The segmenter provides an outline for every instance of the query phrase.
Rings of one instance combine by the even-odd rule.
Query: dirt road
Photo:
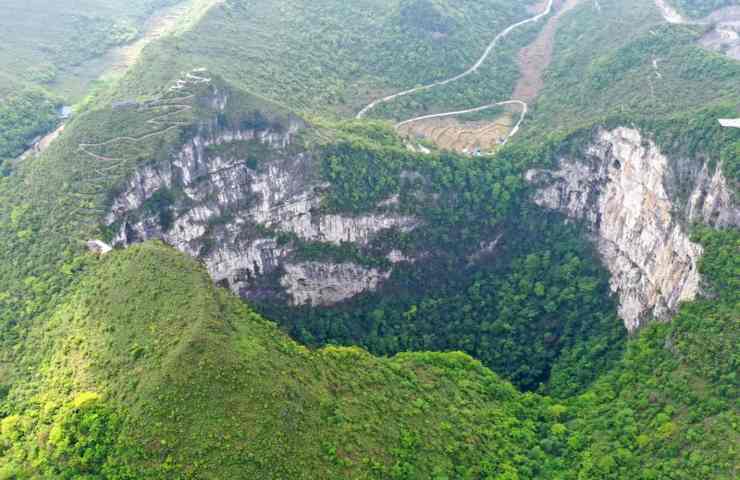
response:
[[[144,32],[140,38],[132,43],[115,48],[105,54],[106,62],[111,65],[100,78],[119,77],[138,61],[145,47],[155,40],[177,32],[187,24],[191,24],[199,19],[214,6],[223,0],[186,0],[171,7],[167,7],[155,13],[148,19],[144,28]],[[30,155],[40,153],[46,150],[49,146],[64,130],[65,124],[62,124],[53,131],[45,135],[42,140],[21,155],[17,161],[21,161]]]
[[[466,71],[453,77],[426,85],[404,91],[375,100],[364,108],[357,114],[356,118],[362,118],[372,109],[381,104],[389,102],[401,97],[428,90],[458,81],[476,72],[490,56],[499,42],[505,38],[513,31],[525,25],[536,22],[550,14],[554,0],[548,0],[545,10],[534,16],[514,24],[508,27],[493,39],[477,62]],[[484,110],[493,107],[489,106],[479,107],[479,110],[471,109],[461,113],[467,113]],[[436,114],[440,116],[448,116],[455,113],[448,114]],[[427,117],[418,117],[417,120]],[[411,119],[406,122],[416,120]]]

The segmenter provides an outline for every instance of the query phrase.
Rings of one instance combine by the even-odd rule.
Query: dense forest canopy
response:
[[[737,6],[740,4],[737,0],[676,0],[675,5],[682,11],[692,18],[702,18],[712,12],[724,7]]]

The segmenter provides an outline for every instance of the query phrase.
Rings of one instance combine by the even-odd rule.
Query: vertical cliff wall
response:
[[[651,318],[666,319],[675,311],[680,302],[694,299],[701,289],[701,279],[697,267],[703,249],[690,240],[690,224],[700,222],[719,227],[740,224],[740,211],[733,193],[719,167],[711,169],[705,161],[669,158],[652,142],[635,129],[618,128],[611,130],[601,130],[596,133],[591,144],[578,156],[561,158],[556,171],[528,171],[528,180],[538,186],[533,200],[539,205],[560,211],[572,219],[583,221],[590,231],[602,258],[612,276],[611,287],[620,299],[619,312],[628,330],[633,331]]]

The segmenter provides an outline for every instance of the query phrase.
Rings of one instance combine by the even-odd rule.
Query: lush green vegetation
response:
[[[167,478],[398,478],[518,478],[522,479],[639,478],[733,478],[738,458],[731,441],[737,420],[737,284],[726,284],[727,274],[740,270],[739,233],[702,231],[698,237],[709,249],[702,269],[715,283],[715,299],[685,305],[673,324],[651,327],[629,342],[624,360],[581,395],[557,402],[546,397],[519,393],[479,363],[462,354],[404,354],[392,359],[377,359],[357,349],[331,347],[313,352],[300,347],[225,291],[215,290],[199,265],[155,243],[118,252],[86,268],[83,281],[45,324],[28,335],[42,349],[39,377],[15,376],[4,403],[0,448],[5,478],[31,478],[37,475],[118,479]]]
[[[374,0],[357,3],[334,0],[306,1],[285,1],[228,0],[222,8],[216,8],[192,31],[164,42],[147,52],[157,69],[140,69],[129,83],[133,90],[164,83],[183,69],[201,65],[219,73],[235,85],[287,105],[301,113],[352,115],[378,96],[461,73],[478,59],[495,35],[515,21],[529,16],[521,2],[494,0],[460,2],[423,0]],[[377,115],[393,117],[437,108],[474,106],[508,98],[517,77],[513,46],[532,33],[528,31],[502,46],[501,50],[482,67],[480,74],[468,78],[461,87],[442,89],[392,105]]]
[[[293,336],[310,345],[343,344],[364,346],[374,353],[388,355],[411,350],[464,350],[522,388],[534,390],[547,382],[554,363],[569,372],[569,383],[551,386],[552,391],[573,392],[586,386],[618,357],[625,331],[613,312],[606,277],[578,228],[564,226],[561,218],[527,206],[524,183],[518,174],[533,160],[548,158],[548,149],[515,148],[505,151],[492,162],[490,158],[472,159],[447,153],[424,155],[410,153],[384,124],[354,122],[333,126],[336,135],[322,150],[322,173],[330,185],[323,208],[348,214],[372,211],[386,199],[398,195],[401,212],[420,218],[424,224],[412,233],[384,235],[363,252],[353,245],[331,248],[299,244],[299,257],[337,262],[352,261],[371,266],[388,267],[383,251],[398,250],[410,257],[421,257],[425,260],[397,267],[386,288],[335,308],[287,309],[274,304],[260,305],[260,310],[283,325]]]
[[[565,16],[557,33],[552,64],[546,75],[546,83],[520,138],[523,143],[539,142],[543,132],[549,132],[552,138],[568,138],[571,133],[590,129],[592,125],[614,126],[637,125],[652,133],[661,148],[668,153],[708,158],[713,162],[720,162],[728,177],[738,179],[737,153],[740,143],[740,131],[720,128],[716,118],[738,116],[736,99],[740,88],[735,80],[740,74],[740,64],[722,55],[705,51],[698,46],[697,42],[702,32],[701,28],[668,25],[663,22],[652,2],[627,0],[601,2],[601,10],[597,11],[584,3]]]
[[[564,18],[557,33],[552,66],[548,72],[543,93],[534,110],[530,127],[533,133],[554,124],[564,128],[578,128],[617,114],[649,118],[655,118],[679,112],[685,113],[737,96],[739,87],[735,80],[740,71],[740,65],[721,55],[704,51],[696,44],[702,29],[662,24],[653,3],[627,0],[623,2],[604,2],[602,11],[598,12],[584,4]],[[657,25],[644,20],[654,18]]]
[[[349,111],[374,89],[412,84],[441,74],[424,58],[425,35],[457,42],[458,47],[431,52],[453,70],[467,60],[455,49],[472,41],[460,25],[490,30],[484,4],[408,1],[386,16],[373,15],[388,5],[379,1],[342,3],[226,2],[192,31],[155,48],[121,87],[94,96],[49,151],[0,174],[0,479],[58,478],[79,480],[253,478],[652,480],[734,479],[737,475],[740,232],[697,228],[695,238],[706,247],[701,268],[707,282],[707,297],[684,305],[671,324],[651,325],[628,339],[615,315],[604,273],[578,227],[528,205],[523,171],[579,149],[595,125],[636,124],[652,135],[668,153],[722,163],[730,179],[738,179],[738,132],[718,128],[715,119],[734,112],[736,65],[692,46],[697,32],[683,27],[662,27],[650,2],[600,0],[600,13],[587,1],[564,20],[547,86],[525,135],[492,158],[467,158],[447,153],[411,154],[386,125],[378,122],[320,123],[302,139],[321,161],[319,174],[331,183],[323,209],[350,214],[377,210],[379,202],[398,194],[401,212],[419,216],[426,226],[411,234],[382,236],[366,251],[346,245],[303,244],[300,255],[380,265],[374,249],[397,248],[407,255],[424,254],[424,262],[398,268],[384,290],[330,310],[262,308],[312,347],[334,343],[359,345],[381,355],[424,349],[451,351],[376,357],[355,346],[305,348],[225,290],[214,287],[200,264],[154,242],[97,258],[83,252],[82,240],[103,235],[98,223],[111,196],[136,165],[164,159],[214,112],[202,90],[160,95],[183,70],[209,65],[219,91],[231,91],[227,112],[214,122],[222,127],[284,124],[289,115],[217,79],[218,73],[308,112]],[[400,71],[398,58],[372,49],[385,42],[418,42],[412,70]],[[285,52],[319,30],[334,39],[323,47]],[[258,164],[267,158],[251,144],[233,144],[233,153]],[[346,66],[348,52],[378,60],[359,72]],[[147,107],[115,110],[108,106],[110,98],[138,99]],[[351,37],[337,12],[358,17],[359,37]],[[177,191],[156,195],[147,208],[160,213]],[[259,28],[236,31],[250,14],[246,7],[257,9]],[[245,60],[245,37],[267,47]],[[284,40],[272,36],[283,17],[287,34]],[[347,102],[321,104],[340,91]],[[141,138],[88,147],[120,136]],[[660,86],[651,54],[660,56]],[[296,15],[305,15],[315,23],[303,26]],[[89,152],[112,159],[103,166]],[[496,240],[495,255],[485,251]]]
[[[90,61],[100,58],[113,47],[131,42],[139,36],[146,17],[158,9],[176,3],[180,0],[146,0],[97,2],[65,0],[53,2],[4,0],[0,5],[3,12],[0,25],[5,39],[0,46],[0,63],[4,66],[0,76],[0,162],[18,156],[36,136],[49,132],[59,120],[54,107],[75,103],[80,100],[90,82],[103,72],[103,62],[95,63]]]
[[[559,372],[559,381],[547,385],[547,390],[561,395],[579,391],[607,369],[619,356],[624,339],[624,328],[614,314],[604,273],[593,267],[598,264],[587,247],[577,239],[577,229],[562,228],[559,218],[545,218],[540,212],[531,212],[526,225],[506,225],[510,230],[500,237],[494,254],[483,253],[480,260],[496,256],[483,263],[447,263],[438,259],[428,259],[428,264],[421,267],[408,266],[397,270],[382,290],[335,308],[308,308],[284,310],[268,305],[261,307],[287,327],[293,336],[311,345],[330,344],[361,344],[374,353],[388,355],[411,350],[464,350],[523,389],[536,389],[547,383],[552,369]]]
[[[58,116],[56,108],[58,102],[49,97],[42,89],[27,89],[9,97],[0,105],[0,159],[6,158],[8,159],[17,157],[28,147],[28,143],[36,136],[48,132],[56,124]]]
[[[176,3],[176,0],[115,0],[104,2],[93,1],[61,0],[51,4],[35,0],[24,2],[12,0],[3,0],[2,7],[4,14],[0,21],[0,26],[5,35],[5,40],[0,47],[0,58],[4,67],[0,80],[0,98],[17,86],[29,83],[50,85],[68,69],[94,57],[98,56],[112,46],[128,42],[140,33],[140,27],[147,16],[159,8]]]
[[[405,355],[392,360],[378,360],[357,349],[331,348],[312,353],[292,342],[226,292],[213,289],[207,276],[195,263],[162,246],[150,245],[115,254],[90,270],[76,293],[36,335],[52,335],[40,382],[43,402],[17,402],[24,385],[13,385],[10,395],[14,412],[3,421],[4,444],[1,450],[7,475],[32,476],[38,472],[85,472],[111,478],[290,478],[342,477],[357,478],[429,478],[432,474],[475,477],[487,472],[518,468],[540,470],[534,461],[526,460],[526,450],[537,445],[537,406],[471,359],[461,354]],[[67,392],[85,388],[97,390],[98,396],[78,392],[66,401]],[[519,433],[510,439],[505,432],[514,424]]]
[[[740,5],[740,3],[736,0],[672,0],[671,4],[675,4],[676,8],[683,12],[688,16],[692,18],[701,18],[718,9],[729,6]]]
[[[573,428],[586,427],[588,433],[572,443],[589,446],[580,454],[580,465],[586,478],[731,478],[737,474],[738,453],[735,447],[728,448],[737,436],[739,382],[737,378],[740,340],[739,293],[737,282],[740,265],[740,234],[737,230],[715,231],[702,228],[695,237],[708,248],[700,269],[713,287],[715,297],[685,304],[670,325],[655,325],[641,332],[639,337],[629,342],[622,365],[598,381],[591,391],[574,399],[572,405],[580,410],[569,425]]]

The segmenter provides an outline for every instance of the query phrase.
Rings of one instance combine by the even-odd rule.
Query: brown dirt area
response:
[[[543,76],[545,71],[551,62],[554,40],[560,18],[567,12],[579,4],[581,0],[557,0],[554,4],[555,14],[548,19],[547,23],[535,40],[529,45],[521,50],[519,56],[520,78],[515,88],[512,98],[516,100],[521,100],[527,103],[533,102],[537,97],[544,84]]]
[[[163,9],[148,19],[144,29],[144,34],[140,39],[130,44],[119,47],[108,53],[108,57],[112,60],[113,65],[108,73],[122,74],[137,61],[145,47],[150,43],[163,37],[176,32],[182,23],[192,24],[204,15],[213,6],[222,0],[191,0]]]
[[[473,154],[477,152],[488,153],[494,150],[507,136],[511,130],[514,120],[512,114],[505,113],[493,122],[462,122],[453,118],[430,119],[406,124],[399,128],[399,133],[403,136],[410,138],[421,138],[432,142],[440,148],[446,150],[450,150],[465,154]]]
[[[451,118],[423,120],[402,126],[398,132],[409,139],[422,138],[433,143],[440,148],[466,154],[473,154],[478,151],[485,153],[492,153],[510,133],[514,123],[514,118],[518,113],[516,107],[506,107],[507,112],[492,122],[464,122]],[[555,14],[548,19],[546,24],[535,40],[519,52],[518,60],[521,74],[511,99],[520,100],[530,104],[536,99],[544,84],[543,75],[551,61],[554,40],[560,18],[567,12],[579,4],[583,0],[555,0],[553,7]],[[527,7],[532,12],[539,12],[545,8],[547,1],[542,0]]]

